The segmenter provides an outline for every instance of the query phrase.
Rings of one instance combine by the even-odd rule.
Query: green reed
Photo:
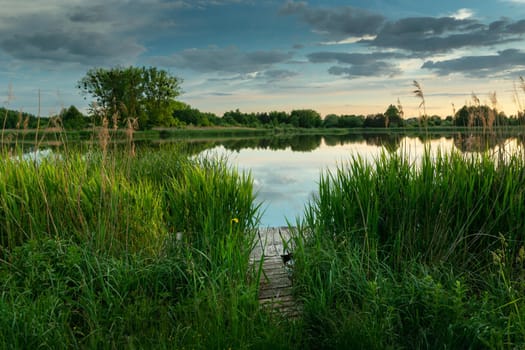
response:
[[[294,231],[295,258],[294,280],[297,296],[304,304],[304,331],[312,348],[451,348],[455,349],[518,348],[525,346],[525,299],[524,267],[525,255],[524,217],[525,165],[519,154],[496,158],[488,154],[466,156],[455,152],[431,154],[428,149],[420,160],[413,160],[405,154],[384,154],[372,161],[355,158],[332,173],[325,173],[320,180],[318,194],[306,207],[305,218]]]
[[[124,173],[106,169],[104,164],[84,159],[79,155],[69,155],[61,159],[51,159],[38,162],[4,159],[0,164],[1,179],[0,192],[1,196],[0,211],[6,219],[0,225],[0,242],[3,247],[12,247],[29,239],[45,237],[72,237],[80,242],[90,241],[101,249],[149,247],[149,243],[155,241],[155,236],[163,233],[162,220],[162,197],[148,181],[129,182]]]
[[[229,167],[225,158],[191,159],[178,148],[168,148],[155,151],[138,149],[134,157],[122,150],[109,148],[106,153],[90,149],[82,153],[72,149],[57,157],[35,162],[6,157],[0,162],[0,214],[4,219],[0,223],[0,348],[74,348],[78,347],[101,348],[159,348],[209,348],[246,347],[255,344],[287,344],[289,338],[279,339],[283,323],[274,323],[274,317],[259,308],[257,299],[258,273],[249,264],[249,256],[253,246],[258,219],[258,206],[254,204],[251,176]]]
[[[501,233],[510,241],[515,252],[523,245],[525,205],[523,198],[525,191],[525,174],[523,158],[516,156],[498,161],[487,154],[476,156],[465,156],[455,152],[447,154],[438,153],[433,157],[427,149],[419,163],[402,154],[383,155],[371,163],[357,157],[335,172],[323,175],[320,181],[318,195],[307,209],[306,221],[308,225],[338,241],[348,240],[366,248],[371,255],[377,253],[395,263],[414,258],[427,262],[446,261],[462,264],[490,258],[488,250],[494,248]]]

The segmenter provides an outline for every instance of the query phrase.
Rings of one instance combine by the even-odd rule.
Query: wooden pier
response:
[[[259,235],[257,244],[252,253],[252,262],[257,269],[262,259],[262,272],[260,280],[259,299],[261,306],[270,308],[275,311],[285,316],[292,317],[297,317],[300,311],[300,307],[292,295],[292,277],[293,259],[290,258],[290,234],[287,227],[281,227],[277,228],[264,228],[259,230]]]

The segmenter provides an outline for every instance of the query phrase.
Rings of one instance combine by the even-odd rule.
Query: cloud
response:
[[[462,8],[457,11],[451,14],[450,17],[454,18],[458,20],[462,20],[467,19],[473,17],[474,13],[471,9],[463,8]]]
[[[512,71],[525,68],[525,52],[515,49],[508,49],[498,52],[498,55],[472,56],[467,56],[455,59],[441,61],[435,62],[430,60],[425,62],[422,66],[422,68],[431,70],[440,75],[446,75],[454,73],[462,73],[469,76],[480,77],[485,77],[498,72],[506,71]]]
[[[298,75],[298,73],[293,71],[282,69],[272,69],[274,70],[269,70],[265,71],[261,74],[261,78],[263,78],[271,82],[286,80],[290,78],[294,77]]]
[[[326,63],[335,62],[341,65],[331,67],[328,72],[333,75],[346,76],[349,78],[359,77],[386,76],[392,76],[400,74],[401,70],[394,64],[386,60],[398,58],[403,58],[406,56],[396,53],[369,53],[371,54],[357,53],[327,52],[318,52],[307,55],[310,62],[315,63]]]
[[[297,16],[313,30],[329,40],[328,43],[340,43],[347,44],[355,42],[372,47],[404,50],[422,56],[451,51],[455,49],[470,47],[485,47],[524,40],[521,36],[525,33],[525,20],[514,22],[508,19],[504,19],[485,24],[473,18],[474,13],[471,9],[463,8],[446,17],[411,17],[394,20],[388,20],[383,15],[352,7],[341,7],[325,8],[311,7],[305,2],[288,1],[281,9],[281,14]],[[356,40],[351,38],[361,38]]]
[[[108,1],[94,0],[89,2],[57,0],[52,2],[41,2],[28,6],[14,0],[6,0],[8,11],[3,11],[0,15],[0,50],[18,60],[29,61],[90,64],[121,63],[132,61],[146,49],[137,38],[150,30],[156,30],[164,18],[159,14],[163,5],[162,0],[147,4],[142,0],[131,4],[118,0]]]
[[[391,63],[382,61],[376,61],[363,65],[353,65],[348,67],[336,66],[331,67],[328,72],[333,75],[346,76],[347,78],[368,77],[389,76],[393,76],[401,74],[401,71],[398,67]]]
[[[350,37],[358,37],[376,34],[381,27],[385,20],[384,16],[361,9],[348,6],[336,8],[312,8],[305,2],[300,2],[288,1],[281,9],[281,13],[285,15],[295,15],[312,27],[314,31],[319,32],[331,38],[338,40]]]
[[[203,73],[215,72],[226,73],[235,73],[244,74],[258,72],[266,70],[279,63],[285,62],[291,58],[293,54],[277,51],[265,51],[243,52],[233,46],[223,48],[211,47],[204,49],[187,49],[168,57],[157,58],[158,63],[163,65],[172,66],[184,69],[189,69]]]
[[[362,40],[361,43],[383,48],[401,49],[421,54],[427,54],[450,51],[454,49],[469,47],[484,47],[522,40],[520,35],[525,33],[525,21],[511,22],[507,19],[495,21],[487,25],[471,19],[458,19],[450,17],[433,18],[429,17],[403,18],[394,22],[388,22],[373,40]]]
[[[19,33],[15,34],[10,37],[0,40],[0,46],[5,52],[18,59],[23,60],[36,60],[54,62],[72,62],[89,64],[95,62],[104,62],[123,59],[136,56],[145,50],[143,47],[132,39],[122,38],[118,40],[104,35],[100,33],[77,30],[73,31],[64,31],[57,28],[46,32],[24,33]]]

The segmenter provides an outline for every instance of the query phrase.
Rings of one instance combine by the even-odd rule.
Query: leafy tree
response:
[[[398,127],[403,126],[403,120],[401,117],[401,113],[399,109],[395,106],[391,104],[387,109],[384,114],[385,122],[385,126],[386,128],[391,127]]]
[[[323,123],[324,127],[329,128],[335,128],[339,126],[340,119],[337,115],[333,114],[329,114],[324,118]]]
[[[159,70],[153,66],[147,69],[142,67],[142,77],[143,83],[142,87],[144,100],[140,101],[144,104],[145,112],[148,117],[146,124],[150,126],[162,125],[163,126],[171,126],[173,122],[172,114],[177,106],[175,99],[180,93],[180,79],[172,76],[164,70]]]
[[[363,127],[364,121],[365,121],[365,117],[361,115],[362,116],[350,115],[344,115],[340,117],[339,124],[340,127],[349,128],[356,128]]]
[[[269,114],[270,124],[275,125],[273,126],[282,125],[291,124],[291,120],[289,114],[283,111],[271,111]]]
[[[80,130],[86,128],[88,124],[88,120],[75,106],[71,106],[67,109],[62,109],[59,115],[62,122],[62,126],[66,129]]]
[[[322,123],[322,120],[318,112],[310,109],[305,109],[301,110],[293,110],[291,113],[292,124],[299,127],[304,128],[311,128],[320,127]]]
[[[38,118],[31,114],[20,111],[15,111],[0,107],[0,128],[7,129],[22,129],[35,128],[38,126],[39,122]],[[45,126],[47,123],[47,118],[42,118],[39,126]]]
[[[111,69],[97,68],[89,70],[79,82],[78,87],[84,95],[91,95],[96,99],[90,106],[92,115],[99,119],[103,117],[118,119],[120,124],[124,125],[127,119],[137,119],[141,128],[149,128],[153,126],[169,126],[173,124],[172,114],[177,105],[175,99],[180,93],[180,86],[181,80],[162,70],[152,67],[147,68],[129,67],[116,67]]]
[[[381,113],[380,114],[370,115],[367,116],[363,124],[364,127],[380,128],[384,128],[387,125],[385,115]]]
[[[493,125],[506,125],[506,118],[504,114],[500,113],[495,109],[485,105],[480,105],[468,106],[464,105],[461,109],[457,111],[454,117],[454,126],[480,126],[492,128]]]

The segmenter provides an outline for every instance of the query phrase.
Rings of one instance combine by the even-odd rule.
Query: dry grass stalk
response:
[[[401,103],[399,97],[397,100],[397,106],[401,119],[404,119],[404,111]]]
[[[498,113],[497,109],[498,105],[498,101],[497,99],[496,92],[491,92],[493,93],[489,93],[489,98],[491,103],[492,109],[489,110],[487,122],[488,127],[491,132],[492,132],[495,121]]]
[[[138,118],[128,118],[127,121],[126,135],[130,151],[130,156],[134,157],[135,155],[135,145],[133,141],[133,137],[134,133],[138,128]]]
[[[484,130],[486,127],[486,122],[484,116],[481,115],[481,104],[479,99],[474,92],[473,94],[472,92],[471,96],[473,103],[471,110],[470,108],[468,126],[471,127],[475,125],[475,123],[476,119],[480,119],[482,123]]]
[[[105,158],[107,153],[107,149],[109,142],[110,138],[109,129],[109,121],[107,117],[103,115],[102,121],[102,125],[98,135],[99,143],[101,149],[104,157]]]
[[[421,99],[421,101],[418,107],[420,115],[420,119],[422,119],[425,123],[426,126],[427,117],[426,108],[426,104],[422,87],[421,86],[415,79],[413,82],[414,87],[417,89],[412,92],[416,95],[415,96]],[[423,115],[421,115],[421,108],[423,108]]]

